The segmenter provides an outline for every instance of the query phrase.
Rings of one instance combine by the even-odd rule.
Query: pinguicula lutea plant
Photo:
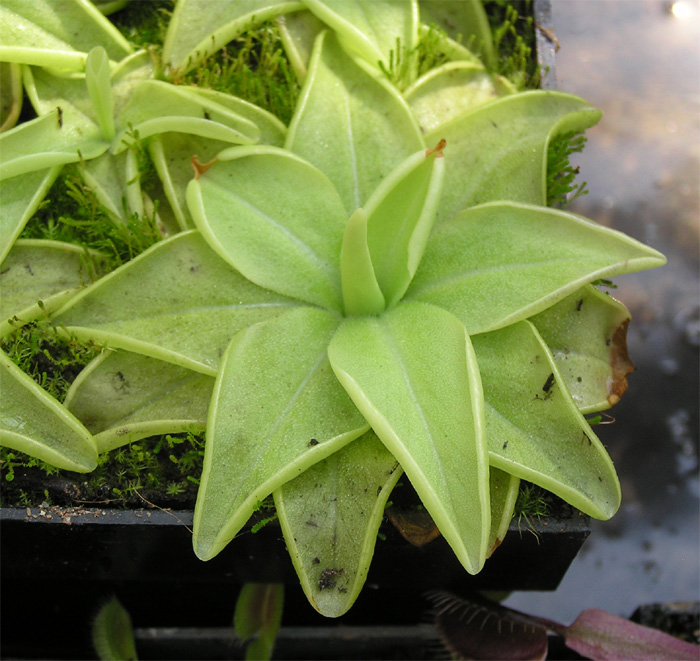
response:
[[[620,505],[620,487],[612,462],[583,414],[604,410],[620,399],[630,369],[624,338],[629,316],[624,306],[594,286],[601,279],[662,265],[665,257],[629,237],[560,208],[547,207],[547,149],[556,135],[584,132],[601,114],[578,97],[551,91],[523,91],[494,72],[495,53],[484,9],[477,2],[229,1],[180,0],[174,9],[161,54],[135,50],[88,0],[62,4],[60,21],[51,1],[5,0],[0,8],[0,66],[20,79],[37,116],[1,135],[2,334],[8,337],[24,324],[47,315],[60,332],[105,348],[79,375],[61,404],[3,354],[1,443],[61,468],[84,473],[93,470],[100,454],[149,436],[206,425],[206,448],[194,518],[193,550],[205,561],[218,554],[271,493],[289,552],[308,600],[324,615],[339,616],[351,606],[365,581],[387,498],[403,473],[467,572],[478,573],[507,530],[521,478],[542,486],[594,518],[609,519]],[[21,232],[63,167],[72,163],[117,227],[148,216],[163,238],[105,276],[98,269],[110,257],[77,245],[21,238]],[[233,95],[185,84],[186,76],[235,37],[273,19],[302,88],[288,127],[265,110]],[[158,174],[148,193],[140,184],[144,157]],[[426,66],[427,43],[437,56]]]

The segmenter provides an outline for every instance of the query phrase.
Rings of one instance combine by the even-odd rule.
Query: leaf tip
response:
[[[191,165],[194,171],[194,178],[197,179],[207,171],[214,163],[218,161],[218,157],[216,157],[210,161],[206,163],[201,163],[198,159],[197,155],[192,155],[191,160]]]
[[[441,158],[444,156],[443,151],[446,146],[446,139],[442,138],[434,148],[426,149],[425,154],[426,158],[434,153],[436,156],[436,158]]]

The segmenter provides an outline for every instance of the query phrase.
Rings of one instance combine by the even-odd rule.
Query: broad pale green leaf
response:
[[[516,91],[515,87],[503,77],[489,74],[481,65],[470,62],[457,61],[448,63],[430,71],[404,92],[404,96],[417,118],[422,130],[436,136],[442,125],[479,106]]]
[[[202,476],[194,516],[194,548],[198,556],[205,560],[214,556],[231,540],[252,514],[259,502],[283,484],[367,431],[367,424],[334,376],[326,354],[328,344],[339,322],[338,315],[315,308],[296,308],[274,319],[253,326],[237,334],[226,351],[216,380],[207,423],[207,440]]]
[[[64,403],[67,409],[80,420],[93,435],[98,452],[103,453],[148,436],[189,431],[202,432],[205,427],[208,408],[214,383],[213,377],[149,357],[125,351],[104,351],[81,372],[71,386]]]
[[[10,129],[14,127],[19,117],[23,103],[23,96],[21,66],[16,63],[0,62],[0,88],[3,92],[0,96],[0,133]]]
[[[595,279],[652,268],[666,263],[663,255],[625,235],[564,211],[508,202],[481,205],[465,211],[439,226],[433,233],[419,268],[406,294],[406,299],[421,300],[442,307],[456,315],[465,325],[471,335],[499,328],[539,313]]]
[[[362,206],[385,177],[408,156],[426,147],[414,117],[396,90],[384,79],[373,77],[344,52],[332,34],[322,33],[316,42],[309,69],[295,114],[290,125],[286,147],[318,167],[329,177],[340,194],[348,216],[356,209]]]
[[[209,0],[179,0],[167,29],[163,51],[163,61],[173,69],[180,69],[183,73],[190,70],[207,57],[215,53],[238,35],[255,25],[271,19],[280,14],[304,9],[301,2],[278,0],[220,0],[213,3]]]
[[[345,613],[352,605],[363,587],[373,554],[387,499],[402,472],[398,462],[371,431],[312,467],[274,492],[276,509],[288,549],[303,589],[310,603],[324,616],[337,617]]]
[[[487,437],[490,461],[493,466],[547,489],[594,518],[609,519],[620,505],[620,486],[611,460],[601,443],[576,407],[545,344],[532,325],[525,321],[500,330],[472,337],[482,378],[486,408]]]
[[[429,513],[465,568],[471,573],[479,572],[485,559],[490,528],[488,460],[484,435],[483,400],[477,365],[465,327],[452,315],[438,308],[417,303],[401,303],[380,317],[347,318],[329,345],[329,357],[336,376],[384,444],[400,463]]]
[[[82,71],[89,51],[96,46],[104,47],[110,59],[118,61],[132,52],[131,46],[114,25],[107,19],[87,0],[74,0],[60,3],[53,0],[3,0],[0,10],[0,60],[34,65],[71,71]]]
[[[95,269],[100,269],[101,257],[73,244],[54,241],[20,239],[14,245],[0,267],[0,337],[29,322],[46,315],[68,301],[83,287],[96,277]]]
[[[364,209],[367,215],[367,239],[376,277],[388,306],[395,304],[402,297],[415,273],[422,256],[432,228],[441,193],[444,170],[444,161],[441,149],[445,145],[441,143],[432,149],[421,151],[405,160],[384,180],[371,196]]]
[[[491,465],[490,470],[490,483],[489,487],[491,510],[491,528],[488,546],[488,558],[492,555],[503,541],[511,522],[519,491],[520,479]]]
[[[95,47],[90,51],[86,62],[85,79],[87,90],[99,125],[106,140],[113,140],[115,133],[113,106],[113,101],[111,91],[111,81],[109,60],[106,51],[101,47]]]
[[[492,36],[489,21],[483,6],[479,0],[440,0],[439,2],[420,0],[419,4],[422,22],[438,27],[446,33],[452,40],[457,40],[479,55],[484,63],[489,66],[493,66],[496,55],[494,49]]]
[[[105,141],[99,128],[94,124],[85,124],[83,116],[76,116],[73,110],[57,107],[51,113],[23,123],[0,135],[0,151],[3,156],[0,166],[0,180],[35,171],[97,157],[108,149],[109,143]]]
[[[189,210],[198,228],[214,250],[252,282],[276,292],[313,304],[340,310],[341,302],[339,263],[341,245],[346,216],[339,196],[325,175],[308,163],[288,152],[270,147],[261,147],[227,149],[218,156],[220,160],[188,185],[187,198]]]
[[[626,335],[630,314],[624,305],[592,286],[587,286],[531,319],[552,353],[560,373],[579,410],[584,413],[604,410],[616,404],[627,389],[626,375],[634,369],[627,352]]]
[[[145,80],[136,86],[129,101],[120,114],[117,121],[121,130],[114,139],[112,153],[118,153],[134,142],[136,132],[141,140],[156,134],[176,131],[237,144],[254,144],[260,139],[260,130],[253,122],[223,106],[194,92],[189,88],[155,80]]]
[[[4,260],[11,247],[41,203],[62,169],[61,165],[5,179],[0,182],[0,200],[2,200],[2,213],[0,213],[0,263]]]
[[[351,215],[346,227],[341,252],[341,268],[344,311],[346,315],[380,314],[386,307],[385,299],[376,277],[369,250],[367,239],[367,215],[363,209],[358,209]]]
[[[360,0],[305,0],[306,6],[320,19],[334,30],[349,50],[378,69],[380,61],[388,70],[391,61],[395,62],[405,52],[409,52],[416,47],[418,39],[418,5],[416,0],[374,0],[370,3]]]
[[[446,138],[446,175],[438,222],[466,208],[489,201],[506,200],[545,205],[546,201],[546,176],[547,146],[551,137],[561,132],[570,131],[582,132],[597,122],[602,114],[580,98],[559,92],[533,91],[509,95],[482,106],[439,126],[434,134],[427,134],[426,141]]]
[[[91,435],[77,419],[10,360],[8,356],[0,350],[0,390],[2,394],[0,401],[0,444],[27,454],[62,469],[84,473],[94,470],[97,464],[97,452]]]
[[[151,356],[211,375],[215,375],[222,355],[234,334],[250,325],[277,315],[281,312],[297,305],[294,301],[255,286],[217,256],[195,230],[179,234],[154,246],[79,294],[53,318],[56,324],[67,328],[77,336],[104,344],[111,348],[120,348]]]

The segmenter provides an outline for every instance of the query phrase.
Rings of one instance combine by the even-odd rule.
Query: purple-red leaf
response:
[[[598,609],[588,609],[581,612],[572,625],[566,628],[564,633],[566,645],[580,654],[597,661],[624,661],[662,659],[700,659],[700,647],[680,640],[662,632],[640,625]]]

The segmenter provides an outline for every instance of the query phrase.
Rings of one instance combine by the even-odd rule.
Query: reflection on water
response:
[[[600,124],[588,132],[588,146],[577,162],[591,192],[571,205],[573,210],[626,233],[666,253],[670,263],[664,268],[618,278],[616,295],[631,309],[633,319],[628,336],[630,354],[637,367],[626,396],[612,412],[618,423],[598,430],[619,471],[623,492],[623,507],[610,522],[594,522],[593,533],[556,593],[515,594],[506,603],[568,623],[584,608],[599,607],[628,617],[640,603],[697,600],[700,592],[698,471],[700,286],[698,265],[700,244],[700,1],[663,2],[658,0],[553,0],[553,24],[561,46],[555,63],[558,88],[581,95],[605,113]]]

